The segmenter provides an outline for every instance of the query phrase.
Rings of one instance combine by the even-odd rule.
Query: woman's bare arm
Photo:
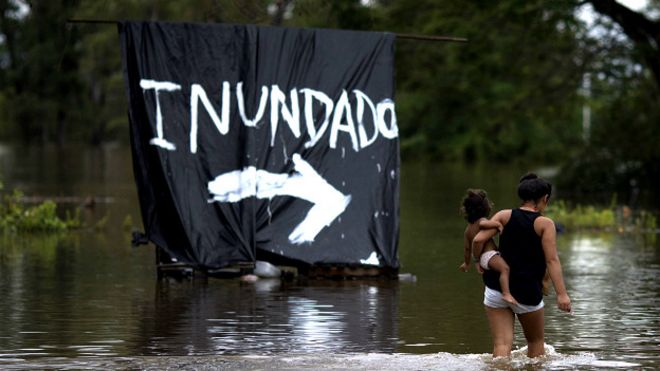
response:
[[[551,219],[544,217],[539,217],[535,223],[538,223],[537,233],[540,234],[548,272],[553,283],[557,296],[557,302],[559,309],[567,312],[571,312],[571,303],[564,283],[561,266],[556,247],[556,229],[554,223]]]
[[[485,229],[496,229],[501,233],[503,228],[502,224],[499,222],[493,219],[486,219],[484,218],[479,221],[479,226],[480,230]]]
[[[472,242],[472,252],[475,257],[479,257],[483,250],[485,243],[495,236],[499,232],[499,228],[491,228],[487,229],[481,229],[474,238]],[[490,220],[503,226],[507,223],[510,216],[510,210],[501,210],[494,215]]]

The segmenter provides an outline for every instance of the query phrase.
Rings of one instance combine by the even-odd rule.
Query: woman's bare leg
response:
[[[522,326],[523,330],[528,346],[528,356],[529,358],[540,356],[545,354],[544,347],[544,308],[540,308],[542,309],[532,312],[518,315],[518,319]]]
[[[509,286],[509,275],[510,269],[508,265],[504,259],[500,255],[495,255],[488,261],[488,265],[489,269],[493,270],[500,273],[499,278],[499,282],[501,287],[502,293],[502,298],[507,302],[515,305],[517,302],[511,294]]]
[[[511,352],[513,342],[514,330],[514,313],[508,308],[497,308],[485,307],[486,312],[493,341],[493,357],[508,357]]]

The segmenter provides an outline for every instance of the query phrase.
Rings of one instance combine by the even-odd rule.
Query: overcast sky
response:
[[[644,8],[647,4],[647,0],[618,0],[618,2],[619,2],[634,10],[640,10]]]
[[[643,9],[647,6],[648,0],[616,0],[620,3],[628,7],[633,10],[638,11]],[[589,24],[593,22],[595,16],[593,9],[590,5],[584,5],[577,14],[581,18]]]

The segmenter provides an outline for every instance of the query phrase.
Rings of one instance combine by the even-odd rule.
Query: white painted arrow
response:
[[[209,202],[237,202],[246,198],[255,196],[260,199],[271,199],[276,196],[291,196],[303,199],[314,204],[302,222],[296,226],[289,236],[289,241],[295,244],[300,244],[313,241],[320,231],[327,226],[344,211],[351,200],[351,196],[342,194],[318,174],[311,165],[298,154],[294,154],[292,158],[295,170],[294,174],[277,174],[257,169],[253,166],[221,174],[208,183],[208,190],[214,196]]]

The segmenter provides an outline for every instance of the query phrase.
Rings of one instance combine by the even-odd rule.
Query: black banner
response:
[[[141,22],[124,22],[119,25],[124,71],[127,88],[134,167],[144,225],[148,238],[180,261],[204,268],[218,268],[234,263],[255,261],[259,255],[281,257],[311,264],[351,264],[398,268],[399,199],[399,144],[394,101],[393,34],[384,33],[266,27],[242,25]]]

